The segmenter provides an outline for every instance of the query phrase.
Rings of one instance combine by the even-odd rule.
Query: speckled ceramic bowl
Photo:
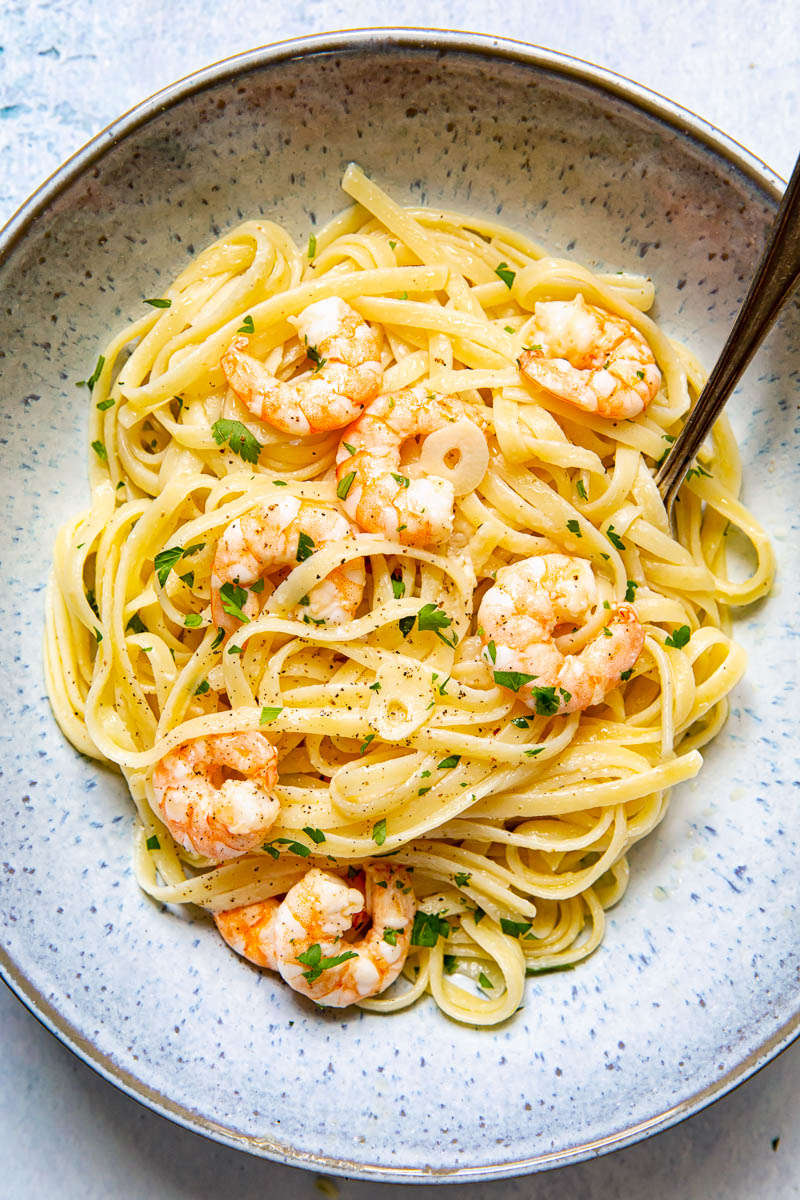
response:
[[[743,614],[736,631],[751,653],[751,666],[697,783],[678,788],[665,824],[632,854],[632,883],[600,950],[577,971],[528,981],[524,1009],[502,1028],[486,1032],[447,1022],[430,1002],[388,1019],[354,1011],[319,1014],[281,984],[233,957],[207,923],[161,910],[139,893],[131,871],[131,806],[121,779],[78,756],[59,734],[45,698],[40,650],[43,590],[56,526],[85,503],[86,395],[74,386],[90,369],[104,340],[223,229],[254,213],[286,221],[299,239],[343,206],[340,173],[355,158],[399,198],[492,213],[590,264],[646,270],[657,283],[659,321],[711,365],[735,314],[782,187],[765,167],[703,122],[637,86],[582,63],[530,47],[467,35],[371,31],[311,39],[260,50],[197,74],[145,103],[95,139],[34,196],[6,230],[2,250],[0,477],[5,515],[0,532],[3,719],[0,906],[3,975],[31,1010],[83,1059],[134,1097],[193,1129],[268,1158],[376,1179],[446,1180],[508,1175],[584,1158],[663,1129],[743,1081],[796,1034],[799,1021],[796,718],[799,443],[794,424],[800,351],[796,311],[787,312],[760,353],[732,407],[744,454],[747,500],[776,537],[782,579],[772,599]]]

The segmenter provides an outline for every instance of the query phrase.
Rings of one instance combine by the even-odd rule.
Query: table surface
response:
[[[140,0],[115,6],[96,0],[0,0],[0,224],[62,160],[111,120],[160,87],[208,63],[265,42],[332,29],[391,24],[399,7],[388,0],[362,0],[357,7],[342,0],[252,0],[237,10],[205,0]],[[327,1183],[310,1173],[263,1162],[185,1131],[143,1108],[97,1076],[46,1032],[5,988],[0,987],[0,1197],[156,1197],[160,1200],[233,1194],[240,1200],[275,1193],[289,1200],[338,1193],[342,1200],[364,1200],[393,1187],[346,1180]],[[743,0],[670,0],[669,6],[642,0],[562,0],[559,5],[535,6],[524,0],[406,0],[399,10],[405,26],[432,24],[524,39],[592,61],[642,82],[715,123],[786,177],[793,167],[800,82],[800,5]],[[455,1186],[446,1194],[464,1200],[536,1199],[589,1200],[619,1196],[690,1200],[800,1197],[800,1042],[737,1091],[688,1122],[634,1147],[573,1167],[512,1181]],[[411,1186],[394,1185],[394,1197],[412,1196]],[[419,1200],[434,1189],[413,1188]]]

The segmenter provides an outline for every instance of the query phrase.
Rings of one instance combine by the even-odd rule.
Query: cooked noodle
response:
[[[606,911],[626,891],[628,850],[662,821],[672,786],[698,774],[702,748],[725,722],[728,693],[745,670],[745,653],[730,637],[729,609],[764,596],[771,584],[774,559],[765,533],[738,499],[740,470],[736,443],[724,416],[680,493],[673,539],[654,480],[655,470],[705,380],[698,362],[645,314],[654,300],[653,284],[642,276],[597,273],[551,257],[526,237],[489,220],[447,211],[400,207],[353,166],[343,186],[356,203],[300,250],[282,228],[264,219],[246,222],[203,252],[164,293],[170,307],[154,307],[108,342],[90,387],[90,508],[58,533],[47,610],[47,686],[58,723],[78,751],[120,767],[136,804],[135,864],[141,888],[161,902],[196,904],[214,912],[282,894],[313,865],[345,867],[384,854],[410,868],[420,909],[450,920],[450,933],[411,950],[399,983],[363,1007],[394,1012],[428,990],[448,1015],[477,1025],[501,1022],[520,1005],[525,974],[567,968],[592,952],[603,938]],[[218,362],[238,330],[252,326],[251,351],[282,379],[294,378],[304,356],[289,318],[320,298],[339,296],[385,333],[383,393],[420,383],[482,412],[488,424],[489,464],[484,474],[475,438],[424,442],[426,470],[462,449],[454,531],[449,545],[418,550],[373,533],[328,544],[280,579],[267,579],[262,612],[222,644],[210,612],[210,572],[216,541],[233,519],[278,494],[336,502],[335,457],[342,431],[293,438],[254,418],[227,387]],[[501,566],[547,552],[588,558],[613,604],[630,597],[647,636],[633,675],[592,709],[559,716],[533,714],[495,680],[475,649],[477,602]],[[198,735],[261,729],[279,749],[279,817],[266,848],[218,866],[175,844],[153,805],[152,769],[169,750]],[[662,389],[641,417],[615,422],[582,412],[521,378],[517,365],[537,299],[568,299],[577,294],[631,322],[648,340],[663,375]],[[316,625],[291,615],[295,605],[333,566],[361,557],[368,563],[366,597],[352,622]],[[751,543],[754,565],[746,580],[733,580],[725,568],[730,526]],[[253,434],[248,461],[211,433],[219,419],[239,421]],[[447,615],[446,637],[410,623],[426,604]],[[170,547],[184,549],[161,582],[153,560]],[[568,650],[602,626],[602,610],[591,627],[560,639]],[[683,625],[692,632],[686,644],[670,644]]]

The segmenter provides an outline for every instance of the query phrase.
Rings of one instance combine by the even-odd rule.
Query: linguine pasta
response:
[[[571,967],[600,945],[607,911],[626,891],[628,850],[662,821],[673,786],[698,774],[705,745],[726,720],[728,694],[746,667],[744,652],[731,638],[729,610],[766,594],[774,572],[770,542],[739,499],[740,459],[724,416],[681,490],[673,538],[653,477],[705,379],[697,361],[648,317],[654,286],[640,275],[598,274],[548,254],[525,236],[480,216],[399,206],[352,165],[342,184],[355,204],[299,249],[281,227],[263,219],[243,223],[199,255],[142,317],[110,339],[89,382],[91,506],[58,533],[47,608],[47,686],[59,726],[78,750],[122,770],[136,806],[135,859],[138,882],[156,900],[219,911],[284,894],[313,865],[340,871],[383,855],[411,870],[419,910],[402,979],[362,1006],[381,1012],[397,1011],[427,991],[451,1018],[496,1025],[519,1007],[526,975]],[[330,542],[283,574],[266,577],[260,612],[224,640],[210,613],[210,577],[216,542],[234,519],[281,494],[337,504],[335,462],[342,431],[295,437],[254,418],[227,386],[218,362],[238,331],[250,335],[250,351],[282,379],[295,379],[306,357],[289,319],[320,298],[339,296],[384,333],[383,394],[419,384],[480,414],[488,445],[488,468],[470,437],[412,442],[403,452],[420,470],[470,482],[457,496],[450,542],[418,549],[374,533]],[[630,602],[645,630],[644,648],[632,672],[596,706],[564,715],[532,710],[496,679],[480,650],[474,614],[500,567],[552,552],[589,560],[607,605]],[[152,771],[165,754],[194,736],[254,730],[264,732],[278,749],[280,813],[264,847],[220,866],[174,843],[154,804]],[[618,422],[580,410],[521,377],[517,360],[528,343],[534,303],[578,295],[630,322],[648,341],[662,374],[662,387],[642,416]],[[296,607],[317,580],[342,563],[362,558],[368,566],[365,597],[354,619],[340,623],[302,620]],[[725,568],[731,526],[753,547],[749,577],[734,581]],[[559,635],[560,649],[576,652],[604,623],[601,606],[586,627]]]

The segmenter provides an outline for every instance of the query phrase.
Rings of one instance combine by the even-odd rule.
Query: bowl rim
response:
[[[705,119],[659,93],[597,64],[523,41],[480,33],[423,27],[380,27],[339,30],[283,40],[223,59],[183,77],[136,104],[90,139],[45,179],[0,229],[0,268],[51,204],[122,140],[183,101],[210,88],[292,59],[335,53],[413,51],[437,51],[485,57],[543,70],[555,76],[585,83],[657,119],[700,144],[754,183],[776,207],[786,182],[761,159]],[[621,1131],[567,1149],[538,1154],[495,1165],[445,1168],[384,1166],[301,1151],[271,1138],[255,1138],[217,1123],[148,1086],[85,1038],[28,979],[0,944],[0,977],[28,1010],[55,1037],[101,1077],[150,1110],[195,1133],[269,1160],[320,1172],[382,1182],[433,1183],[484,1181],[507,1178],[583,1161],[631,1145],[694,1115],[740,1086],[787,1048],[800,1034],[800,1011],[735,1067],[678,1104]]]

